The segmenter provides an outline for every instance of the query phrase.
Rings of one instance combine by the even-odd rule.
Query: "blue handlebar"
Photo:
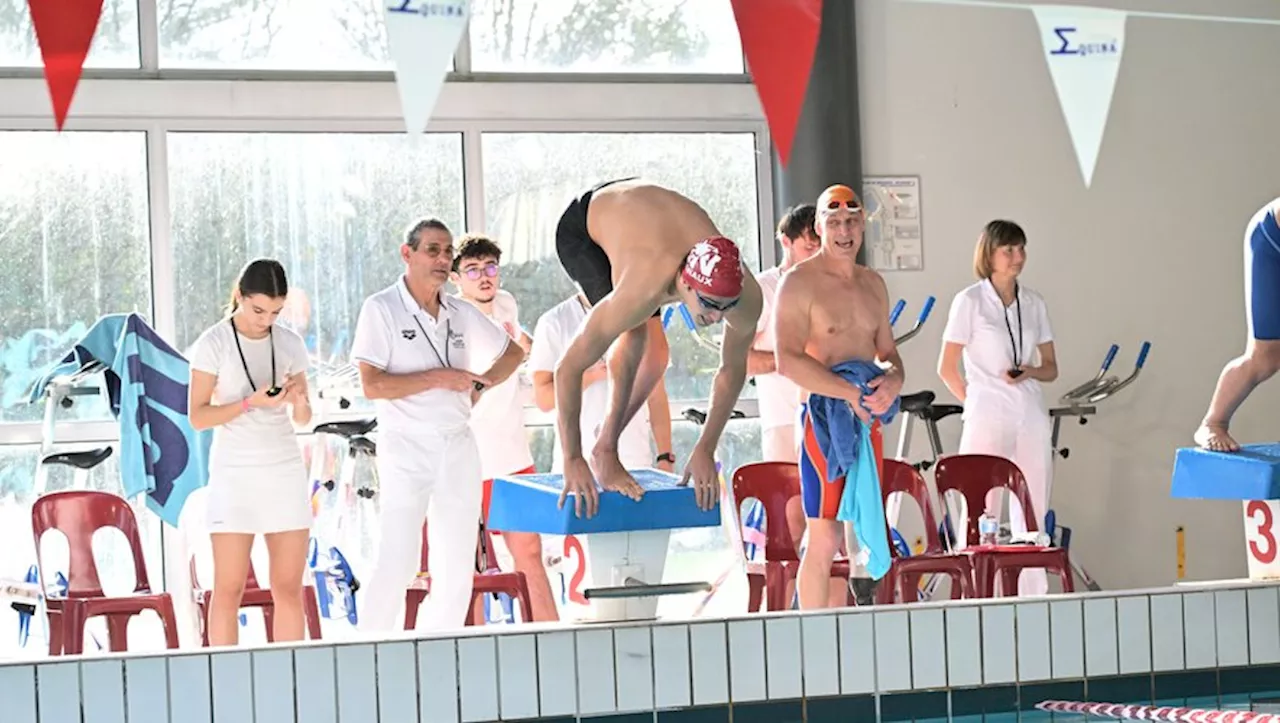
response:
[[[906,304],[906,300],[899,299],[893,308],[890,315],[890,326],[896,325],[897,320],[905,308]]]
[[[1144,365],[1151,346],[1151,342],[1144,342],[1136,363],[1136,368],[1141,369]]]
[[[1102,371],[1105,373],[1109,368],[1113,362],[1119,350],[1119,345],[1113,344],[1110,348],[1106,356],[1102,366]]]
[[[927,319],[936,301],[935,297],[929,296],[926,300],[918,318],[917,324],[923,324]]]

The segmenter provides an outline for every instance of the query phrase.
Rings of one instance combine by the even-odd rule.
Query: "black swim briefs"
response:
[[[611,262],[604,251],[589,234],[587,220],[589,206],[594,193],[612,184],[635,179],[634,177],[608,181],[598,184],[571,201],[560,219],[556,233],[557,254],[566,273],[581,289],[590,304],[594,305],[613,291]],[[660,316],[660,311],[655,309],[654,316]]]

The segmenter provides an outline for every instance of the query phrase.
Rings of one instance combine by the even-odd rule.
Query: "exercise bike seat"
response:
[[[900,407],[903,412],[924,416],[929,408],[935,400],[936,396],[934,392],[927,390],[900,396]]]
[[[365,435],[372,431],[377,425],[376,419],[362,419],[362,420],[330,422],[315,426],[314,433],[319,434],[323,433],[336,435],[351,440],[356,437]]]
[[[376,442],[364,436],[356,436],[349,439],[350,448],[354,452],[367,454],[371,456],[376,456]]]
[[[923,420],[936,422],[956,414],[960,414],[964,411],[962,405],[947,404],[935,405],[936,394],[928,390],[900,396],[900,407],[904,412],[917,415]]]
[[[707,417],[707,412],[694,408],[688,408],[683,411],[682,415],[685,420],[692,422],[700,426],[705,425]],[[745,418],[745,414],[739,410],[735,409],[731,414],[730,419],[741,419]]]
[[[82,451],[55,453],[42,458],[42,464],[57,464],[70,466],[82,470],[89,470],[96,466],[112,455],[112,448],[108,446],[100,448]]]

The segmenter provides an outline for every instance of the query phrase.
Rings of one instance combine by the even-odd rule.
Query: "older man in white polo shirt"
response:
[[[479,452],[469,423],[472,407],[486,389],[507,379],[519,366],[525,353],[504,331],[473,306],[442,292],[452,268],[453,246],[451,231],[438,219],[426,219],[413,224],[399,250],[407,270],[395,284],[367,298],[361,310],[352,345],[352,358],[358,364],[364,395],[375,402],[378,421],[378,459],[381,538],[375,567],[362,591],[359,616],[362,631],[374,632],[395,629],[405,590],[418,571],[422,523],[426,517],[430,562],[431,588],[423,620],[427,627],[438,630],[463,626],[471,598],[482,491]],[[486,369],[475,368],[493,358],[471,358],[474,347],[505,349]]]

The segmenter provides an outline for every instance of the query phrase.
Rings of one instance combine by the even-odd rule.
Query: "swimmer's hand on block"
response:
[[[1218,452],[1193,447],[1179,449],[1176,454],[1170,496],[1177,498],[1251,500],[1280,499],[1280,443],[1265,444],[1243,445],[1238,452]]]
[[[570,501],[560,508],[557,503],[563,487],[563,475],[555,474],[497,476],[493,482],[488,523],[489,530],[563,535],[605,532],[622,532],[719,526],[720,512],[718,503],[709,510],[698,509],[693,486],[682,486],[680,477],[657,469],[645,468],[628,470],[645,492],[638,502],[616,492],[600,492],[597,513],[591,517],[578,517]]]

